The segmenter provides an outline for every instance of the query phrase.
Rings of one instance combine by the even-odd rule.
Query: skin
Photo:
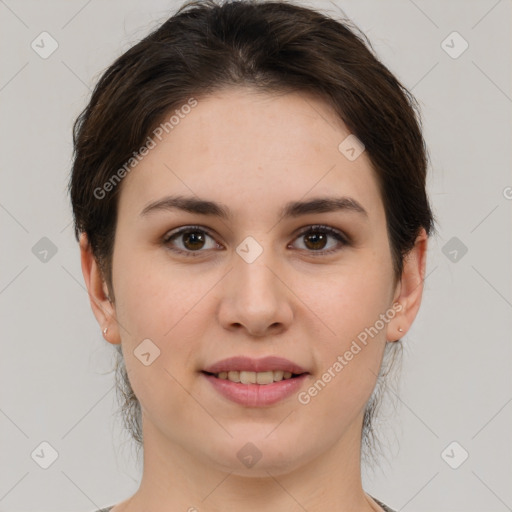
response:
[[[83,272],[95,315],[110,344],[121,343],[130,380],[143,409],[144,469],[140,488],[132,497],[115,506],[112,512],[169,511],[226,512],[244,510],[298,512],[382,510],[362,489],[360,463],[361,428],[365,404],[373,391],[386,344],[404,336],[420,308],[426,262],[427,236],[423,230],[405,261],[401,281],[394,280],[384,207],[367,153],[350,162],[337,148],[350,132],[322,101],[304,94],[258,94],[248,89],[228,89],[199,100],[198,105],[123,179],[112,265],[112,304],[107,297],[108,288],[83,234],[80,245]],[[398,301],[403,309],[306,405],[299,403],[295,394],[269,407],[247,407],[233,403],[217,393],[200,372],[207,365],[238,354],[256,358],[277,354],[301,365],[310,372],[301,391],[307,390],[350,346],[353,340]],[[233,212],[229,221],[178,210],[160,210],[141,217],[141,211],[150,203],[172,193],[220,202]],[[286,202],[341,195],[353,198],[365,208],[367,216],[351,211],[306,214],[297,218],[279,219],[279,211]],[[345,246],[330,235],[324,245],[296,232],[313,224],[324,224],[345,233],[352,241]],[[183,235],[166,244],[163,236],[180,227],[198,224],[212,231],[202,246]],[[236,253],[236,247],[249,235],[263,247],[262,255],[249,264]],[[160,356],[146,367],[132,352],[148,337],[160,350]],[[244,467],[236,453],[248,442],[252,442],[263,456],[252,468]],[[172,252],[171,247],[189,252],[202,251],[196,258]],[[338,249],[330,254],[313,254],[321,250]]]

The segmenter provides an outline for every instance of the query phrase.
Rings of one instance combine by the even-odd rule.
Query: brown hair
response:
[[[115,300],[111,279],[111,267],[118,198],[123,185],[105,187],[120,170],[144,144],[149,135],[168,114],[191,99],[204,97],[215,91],[234,86],[244,86],[270,93],[295,91],[314,94],[328,104],[350,130],[363,144],[374,169],[383,201],[396,280],[400,278],[404,257],[412,248],[422,227],[429,236],[434,229],[434,220],[426,193],[427,151],[422,135],[420,115],[416,100],[397,79],[375,56],[370,41],[348,20],[337,20],[314,10],[284,1],[247,0],[218,3],[212,0],[186,2],[176,13],[141,41],[123,54],[104,72],[94,90],[90,102],[76,120],[73,133],[74,159],[69,187],[74,214],[76,238],[84,231],[108,285],[111,299]],[[120,349],[118,345],[118,362],[116,370],[118,389],[122,394],[125,424],[137,442],[142,443],[141,416],[140,405],[131,388]],[[380,380],[364,412],[363,439],[369,447],[372,443],[371,420],[379,403],[382,387]],[[401,343],[388,343],[386,353],[393,352],[392,361]],[[383,363],[382,376],[388,372]]]

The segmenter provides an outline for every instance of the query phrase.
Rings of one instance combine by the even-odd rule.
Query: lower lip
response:
[[[297,392],[303,384],[308,374],[303,374],[297,377],[276,382],[269,384],[248,384],[238,383],[225,379],[220,379],[212,375],[202,372],[202,375],[208,379],[216,391],[233,402],[250,407],[260,407],[274,404]]]

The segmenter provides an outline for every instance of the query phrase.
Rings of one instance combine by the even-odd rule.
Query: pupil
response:
[[[196,249],[201,248],[201,244],[204,243],[204,239],[203,235],[198,233],[199,232],[192,232],[187,234],[186,235],[186,239],[187,241],[192,239],[192,247],[190,247],[190,243],[185,242],[185,246],[190,249]],[[199,246],[194,246],[194,244],[199,244]]]
[[[325,236],[324,234],[312,233],[314,234],[307,235],[307,238],[310,242],[312,238],[313,240],[314,249],[322,249],[325,245]],[[316,245],[320,242],[320,248]]]

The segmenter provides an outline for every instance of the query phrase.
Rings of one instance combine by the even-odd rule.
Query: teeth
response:
[[[234,382],[240,382],[240,376],[238,371],[231,371],[227,372],[223,372],[221,373],[227,375],[224,377],[219,377],[222,378],[228,379]]]
[[[218,378],[235,382],[240,382],[244,384],[256,383],[259,384],[268,384],[279,381],[289,379],[292,377],[292,373],[279,370],[277,371],[256,372],[246,371],[237,371],[221,372],[214,375]]]

